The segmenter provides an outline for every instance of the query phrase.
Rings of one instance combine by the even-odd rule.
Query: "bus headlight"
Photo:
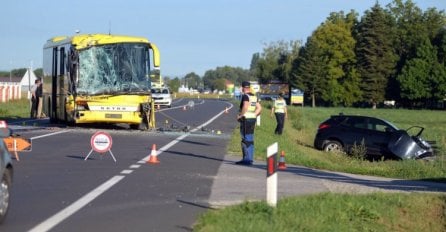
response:
[[[77,102],[76,106],[76,110],[78,111],[89,110],[87,102],[81,101],[82,102]]]

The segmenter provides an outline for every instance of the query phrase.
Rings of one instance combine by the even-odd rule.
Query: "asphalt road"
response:
[[[96,126],[92,128],[81,127],[69,128],[59,125],[50,125],[48,120],[7,122],[20,136],[32,139],[32,151],[19,153],[21,161],[14,161],[15,172],[10,209],[7,219],[0,227],[0,231],[92,231],[96,230],[119,231],[190,231],[198,215],[210,208],[208,202],[213,180],[225,155],[226,145],[235,126],[235,110],[224,111],[233,106],[229,102],[216,100],[177,100],[171,109],[160,109],[157,115],[157,126],[163,132],[145,132],[130,130],[123,126],[110,127]],[[114,162],[110,153],[99,154],[93,151],[88,159],[84,160],[91,150],[90,139],[96,131],[104,131],[112,136],[112,153],[118,162]],[[152,147],[155,143],[159,164],[147,163],[148,155],[152,153]]]

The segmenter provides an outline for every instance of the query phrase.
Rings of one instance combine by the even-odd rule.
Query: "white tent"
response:
[[[28,87],[34,85],[36,78],[37,78],[33,71],[29,71],[31,70],[29,68],[22,78],[20,82],[20,84],[22,88],[22,90],[28,90]]]

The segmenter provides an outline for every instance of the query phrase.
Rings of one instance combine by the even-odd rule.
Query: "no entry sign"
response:
[[[91,146],[93,150],[99,153],[104,153],[110,150],[112,146],[112,139],[110,135],[108,133],[99,131],[101,132],[96,132],[91,138]]]

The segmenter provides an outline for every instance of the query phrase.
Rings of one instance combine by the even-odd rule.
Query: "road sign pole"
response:
[[[268,147],[267,150],[267,202],[269,206],[275,207],[277,204],[277,171],[276,173],[277,167],[277,159],[278,147],[278,143],[276,142]]]
[[[14,154],[16,158],[17,161],[19,161],[19,157],[17,151],[17,142],[14,138],[13,142],[14,146],[13,144],[14,150]]]

